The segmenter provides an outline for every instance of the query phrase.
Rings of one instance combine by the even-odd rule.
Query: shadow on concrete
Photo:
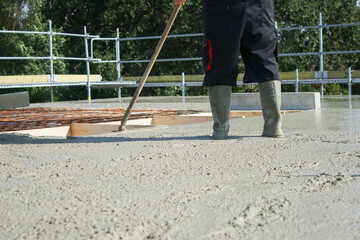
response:
[[[312,174],[306,174],[302,175],[281,175],[278,177],[291,178],[310,178],[317,177],[320,175]],[[355,178],[360,177],[360,174],[354,174],[350,175],[347,175],[353,178]],[[340,175],[336,175],[321,173],[323,174],[319,174],[322,175],[336,177]]]
[[[262,136],[231,136],[226,140],[215,140],[209,135],[190,136],[168,137],[151,137],[147,138],[131,137],[108,137],[102,136],[80,137],[71,137],[66,139],[50,138],[36,138],[25,135],[1,134],[0,137],[0,145],[11,144],[62,144],[85,143],[96,143],[107,142],[111,143],[132,142],[152,142],[161,141],[159,142],[168,141],[221,141],[238,140],[246,138],[258,138]]]

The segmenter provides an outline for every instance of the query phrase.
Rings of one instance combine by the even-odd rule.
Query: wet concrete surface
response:
[[[325,96],[322,100],[322,107],[325,108],[360,108],[360,96],[359,96],[356,95],[351,97],[347,96]]]
[[[130,97],[122,97],[124,98],[100,99],[93,99],[90,104],[87,100],[64,102],[46,103],[42,103],[32,104],[32,106],[62,106],[67,104],[71,104],[73,106],[77,106],[81,107],[84,106],[96,107],[97,105],[119,107],[119,103],[122,106],[127,106],[130,102],[132,98]],[[176,96],[172,97],[171,96],[167,97],[139,97],[136,103],[153,103],[157,104],[162,103],[162,104],[166,103],[170,106],[174,103],[178,104],[180,103],[184,103],[184,106],[194,103],[204,103],[208,105],[209,101],[207,96],[188,96],[184,99],[180,96]],[[360,108],[360,96],[354,95],[352,97],[346,96],[325,96],[321,101],[323,108]]]
[[[323,109],[283,115],[284,138],[260,138],[263,122],[262,117],[230,120],[230,139],[217,141],[211,139],[212,122],[175,126],[156,130],[118,132],[105,135],[67,139],[49,139],[12,135],[0,135],[0,239],[207,239],[360,239],[360,111],[358,97],[353,98],[351,108],[343,97],[324,98]],[[199,110],[209,110],[207,97],[200,98],[183,104],[182,101],[167,103],[167,99],[138,102],[136,108],[189,108]],[[92,107],[127,107],[128,103],[120,103],[116,100],[93,100]],[[38,104],[42,106],[57,106],[72,107],[89,105],[85,102]]]

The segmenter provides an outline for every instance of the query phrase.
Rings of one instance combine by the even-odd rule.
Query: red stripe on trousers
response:
[[[213,58],[212,53],[212,47],[210,39],[208,40],[209,48],[209,52],[210,62],[208,66],[207,70],[208,72],[211,68]]]

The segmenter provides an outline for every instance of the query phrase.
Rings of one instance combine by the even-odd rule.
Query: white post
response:
[[[352,69],[353,68],[349,67],[348,72],[348,92],[350,99],[352,95]]]
[[[348,72],[348,88],[349,96],[348,94],[349,98],[349,108],[352,109],[352,69],[353,68],[349,67]]]
[[[90,66],[89,61],[88,44],[88,38],[87,33],[86,26],[84,26],[84,34],[86,35],[84,39],[85,43],[85,57],[87,58],[86,62],[87,80],[87,88],[88,98],[88,102],[91,103],[91,93],[90,76]]]
[[[52,24],[51,20],[48,21],[49,25],[49,44],[50,62],[50,82],[54,82],[54,72],[53,61],[54,63],[53,55],[52,38],[53,33],[52,30]],[[54,87],[50,87],[51,95],[51,102],[54,102]]]
[[[186,73],[182,72],[182,102],[185,103],[185,74]]]
[[[300,70],[296,69],[296,93],[300,92],[299,91],[299,71]]]
[[[119,32],[119,28],[117,28],[117,32],[116,47],[116,57],[117,73],[117,81],[121,82],[121,74],[120,69],[121,71],[120,58],[120,49]],[[121,102],[121,87],[119,87],[118,90],[118,97]]]
[[[319,38],[320,50],[319,48],[320,56],[320,72],[321,76],[322,76],[323,76],[324,68],[324,64],[323,47],[323,29],[322,25],[323,25],[322,17],[322,13],[320,13],[319,16]],[[321,87],[321,93],[322,99],[324,96],[324,85],[322,82]],[[319,79],[322,80],[323,80],[322,77]]]

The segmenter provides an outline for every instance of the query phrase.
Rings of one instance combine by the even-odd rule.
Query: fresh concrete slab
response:
[[[302,92],[300,93],[282,93],[282,102],[281,109],[286,110],[312,110],[321,108],[320,93],[310,92]],[[261,105],[259,93],[232,93],[232,99],[231,110],[261,110]]]
[[[318,110],[283,115],[284,137],[277,139],[260,137],[263,123],[262,116],[230,120],[230,138],[226,140],[211,140],[212,122],[182,125],[148,131],[136,131],[116,132],[104,135],[66,139],[43,139],[7,134],[0,135],[0,189],[1,193],[0,216],[0,239],[208,239],[360,239],[359,222],[360,202],[359,151],[360,137],[360,99],[350,107],[323,108]],[[137,108],[184,108],[182,102],[170,103],[165,101],[161,103],[138,103]],[[187,103],[186,107],[197,110],[209,106],[202,103]],[[78,102],[68,103],[64,102],[45,105],[77,107]],[[103,108],[111,102],[102,100],[92,105]],[[128,107],[114,99],[112,105]]]
[[[25,92],[21,92],[5,94],[0,94],[0,109],[10,109],[20,107],[26,107],[30,105],[29,96],[28,92],[26,90]]]

